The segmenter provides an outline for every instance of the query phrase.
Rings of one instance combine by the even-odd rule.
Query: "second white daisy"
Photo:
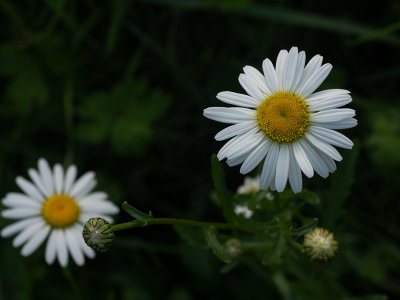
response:
[[[87,246],[82,237],[82,228],[87,220],[94,217],[101,217],[110,220],[108,215],[117,213],[120,209],[107,199],[107,195],[102,192],[90,193],[96,184],[94,172],[88,172],[76,180],[77,168],[73,165],[68,168],[65,173],[63,168],[60,164],[56,164],[52,171],[46,159],[39,159],[38,166],[38,171],[29,168],[28,173],[32,180],[31,182],[18,175],[16,182],[24,193],[8,193],[1,203],[8,208],[1,212],[2,217],[18,221],[2,229],[1,233],[2,237],[8,237],[18,233],[13,242],[14,247],[22,246],[21,255],[27,256],[34,252],[44,241],[48,237],[45,252],[45,259],[48,264],[52,264],[57,257],[61,266],[67,266],[69,253],[77,265],[84,265],[84,255],[92,259],[95,255],[94,251]]]
[[[204,117],[224,123],[234,124],[220,131],[214,138],[219,141],[230,139],[221,149],[218,154],[219,161],[226,158],[229,166],[241,165],[240,173],[247,174],[264,160],[260,181],[261,189],[270,188],[279,192],[283,191],[288,180],[294,192],[300,192],[302,188],[302,172],[308,177],[313,177],[314,171],[324,178],[336,169],[335,162],[343,159],[334,146],[351,149],[353,145],[352,141],[335,130],[356,127],[355,110],[347,108],[339,108],[352,101],[349,91],[341,89],[331,89],[314,93],[331,71],[332,64],[322,64],[322,56],[316,55],[305,66],[305,52],[294,47],[289,51],[281,50],[278,56],[275,68],[268,58],[263,61],[263,74],[251,66],[244,67],[244,74],[240,74],[239,81],[248,95],[226,91],[218,93],[217,99],[237,107],[212,107],[204,110]]]

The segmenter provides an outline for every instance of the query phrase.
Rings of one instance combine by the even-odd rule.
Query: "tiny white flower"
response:
[[[257,193],[260,189],[260,177],[256,177],[254,178],[245,176],[244,182],[243,185],[239,186],[237,192],[239,194],[253,194]]]
[[[18,176],[15,181],[24,193],[8,193],[1,203],[8,208],[1,212],[2,217],[18,221],[2,229],[1,236],[6,238],[18,233],[13,242],[13,247],[19,247],[23,245],[21,252],[22,256],[28,256],[36,250],[48,236],[45,252],[45,261],[51,265],[57,259],[61,266],[67,266],[69,254],[77,265],[84,265],[85,255],[92,259],[95,255],[94,251],[86,245],[82,237],[82,229],[86,221],[93,217],[101,217],[111,221],[108,215],[118,213],[120,209],[107,199],[107,194],[100,192],[90,193],[96,185],[95,174],[89,171],[77,179],[77,169],[75,165],[71,165],[65,172],[61,164],[56,164],[52,171],[46,159],[38,159],[38,170],[29,169],[28,173],[32,182]]]
[[[274,195],[272,193],[268,192],[266,194],[266,198],[269,200],[273,200],[274,199]]]
[[[335,130],[355,127],[357,122],[354,109],[339,108],[353,101],[348,90],[332,89],[314,93],[331,71],[332,67],[329,63],[322,65],[322,56],[316,55],[305,65],[305,52],[293,47],[289,50],[281,50],[277,58],[275,68],[268,58],[264,60],[262,66],[264,74],[250,66],[244,66],[244,73],[239,75],[239,82],[248,95],[225,91],[217,94],[218,99],[236,107],[212,107],[204,110],[204,114],[207,118],[232,125],[219,132],[214,138],[219,141],[230,139],[221,149],[217,155],[220,160],[227,158],[228,166],[241,165],[240,172],[246,175],[264,160],[260,183],[263,190],[269,188],[282,192],[288,180],[294,192],[300,192],[302,188],[302,172],[310,179],[316,171],[321,177],[325,178],[336,169],[335,161],[341,161],[342,157],[334,146],[349,149],[353,147],[352,141]]]
[[[235,205],[234,210],[235,214],[240,215],[242,215],[247,219],[251,218],[253,214],[253,211],[249,209],[248,208],[247,206],[237,205]]]

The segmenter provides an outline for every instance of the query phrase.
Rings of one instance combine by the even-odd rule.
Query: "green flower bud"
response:
[[[229,253],[232,258],[234,258],[240,255],[242,251],[242,244],[240,240],[235,238],[233,238],[227,240],[224,245],[225,250]]]
[[[326,261],[334,256],[338,249],[338,243],[335,239],[333,234],[327,230],[322,228],[316,228],[304,235],[304,243],[303,243],[305,251],[310,257],[313,261],[314,260]]]
[[[86,223],[83,228],[82,234],[85,242],[91,248],[96,251],[105,252],[111,245],[114,238],[114,234],[111,228],[111,224],[102,218],[90,218]]]

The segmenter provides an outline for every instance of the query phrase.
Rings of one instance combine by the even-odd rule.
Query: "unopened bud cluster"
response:
[[[327,261],[334,256],[338,249],[338,243],[335,239],[333,234],[327,230],[322,228],[316,228],[304,235],[304,247],[305,251],[310,257],[313,260]]]
[[[114,234],[111,228],[111,224],[102,218],[90,218],[86,223],[83,229],[82,235],[87,245],[96,251],[105,252],[111,245],[114,238]]]

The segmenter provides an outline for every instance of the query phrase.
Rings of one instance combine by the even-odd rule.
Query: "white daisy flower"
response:
[[[48,236],[45,252],[45,260],[48,264],[52,264],[57,256],[59,264],[64,267],[68,264],[69,253],[77,265],[82,266],[85,260],[84,255],[90,258],[95,257],[95,252],[86,245],[82,237],[82,229],[86,221],[93,217],[101,217],[111,221],[108,215],[118,213],[120,209],[108,200],[104,192],[91,192],[96,185],[95,175],[92,171],[86,173],[77,180],[77,169],[75,165],[71,165],[65,172],[61,164],[56,164],[52,171],[46,159],[38,159],[38,171],[30,168],[28,172],[32,182],[18,176],[15,181],[24,193],[8,193],[1,203],[8,208],[1,212],[2,217],[18,221],[2,229],[1,237],[9,237],[18,233],[13,242],[14,247],[22,246],[21,255],[27,256],[34,252]]]
[[[244,179],[244,181],[243,185],[239,186],[237,192],[239,194],[254,194],[260,191],[260,178],[259,176],[254,178],[246,176]]]
[[[289,51],[281,50],[278,56],[275,68],[268,58],[263,61],[264,75],[251,66],[244,67],[244,74],[240,74],[239,81],[248,95],[226,91],[218,93],[217,99],[237,107],[212,107],[204,110],[204,114],[207,118],[232,125],[219,132],[214,138],[219,141],[230,139],[220,150],[218,154],[219,160],[227,158],[227,165],[232,166],[242,164],[240,170],[241,174],[247,174],[264,160],[260,181],[261,189],[270,188],[282,193],[288,180],[294,192],[300,192],[302,188],[302,172],[310,179],[316,171],[324,179],[337,168],[335,162],[343,159],[334,146],[350,149],[354,146],[352,141],[335,130],[356,127],[355,110],[347,108],[338,108],[352,102],[349,90],[333,89],[313,93],[327,77],[332,68],[331,64],[322,64],[322,56],[316,55],[305,66],[305,52],[294,47]]]

